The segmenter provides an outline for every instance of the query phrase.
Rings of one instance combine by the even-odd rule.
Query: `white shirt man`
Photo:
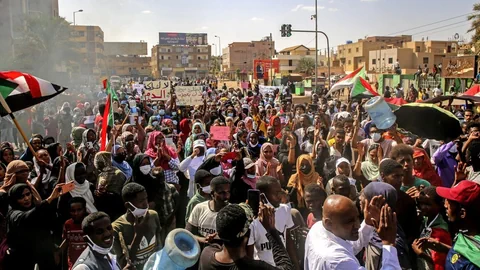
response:
[[[273,266],[277,266],[276,265],[273,258],[272,247],[266,235],[267,232],[257,217],[251,224],[250,227],[250,237],[248,241],[248,246],[254,245],[254,260],[261,260],[266,262]],[[280,204],[279,208],[275,209],[275,226],[281,237],[283,243],[285,247],[286,244],[286,231],[294,226],[291,213],[291,209],[288,205],[284,204]]]
[[[186,173],[187,178],[190,180],[187,195],[190,199],[194,196],[195,190],[195,186],[194,177],[196,172],[198,168],[203,162],[205,158],[204,154],[199,156],[195,156],[195,157],[190,156],[185,159],[180,163],[179,168],[180,171]],[[193,149],[200,148],[198,149],[202,148],[203,153],[205,153],[206,149],[205,141],[201,140],[195,140],[193,144]]]
[[[209,206],[210,201],[206,201],[196,205],[192,211],[188,220],[188,223],[198,228],[198,232],[201,236],[206,237],[210,234],[214,234],[216,231],[216,217],[218,213],[211,210]]]
[[[307,237],[305,247],[305,270],[338,269],[344,270],[366,269],[360,265],[355,255],[359,253],[362,249],[367,246],[373,236],[374,228],[362,222],[359,232],[359,239],[356,241],[347,241],[340,238],[325,229],[322,222],[317,222],[311,229]],[[382,250],[382,269],[400,269],[397,254],[395,247],[387,245],[383,245]]]

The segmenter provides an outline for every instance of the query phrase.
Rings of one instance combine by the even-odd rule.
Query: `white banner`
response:
[[[145,81],[144,83],[147,90],[146,91],[146,95],[148,100],[159,101],[157,100],[162,100],[167,101],[170,97],[170,81],[166,80],[161,80],[163,81]]]
[[[279,89],[280,92],[278,93],[282,93],[282,91],[287,87],[285,86],[267,86],[259,85],[259,90],[260,94],[264,95],[267,94],[272,94],[277,89]]]
[[[175,87],[175,93],[177,97],[177,98],[176,102],[177,106],[182,106],[191,105],[189,106],[202,105],[203,103],[202,92],[202,86],[179,86]]]

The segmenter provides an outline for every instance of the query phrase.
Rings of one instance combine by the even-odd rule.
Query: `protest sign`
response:
[[[223,141],[229,141],[230,139],[231,132],[230,131],[230,127],[224,126],[211,126],[210,128],[210,132],[214,140]]]
[[[142,96],[143,91],[145,88],[146,87],[142,84],[133,84],[132,87],[137,93],[140,96]]]
[[[170,97],[170,81],[166,80],[162,80],[160,81],[145,81],[145,86],[147,90],[146,93],[147,99],[155,101],[161,100],[165,101],[169,99]]]
[[[267,86],[259,85],[259,91],[262,95],[269,94],[273,94],[276,89],[279,89],[280,93],[287,87],[283,86]]]
[[[189,106],[202,105],[203,103],[202,92],[202,86],[179,86],[175,87],[175,93],[177,97],[177,98],[176,102],[177,106],[182,106],[191,105]]]
[[[246,82],[241,82],[241,88],[244,89],[248,89],[248,84],[250,83]]]

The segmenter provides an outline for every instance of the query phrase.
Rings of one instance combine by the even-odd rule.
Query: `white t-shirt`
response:
[[[261,260],[266,262],[273,266],[276,266],[274,260],[272,250],[272,246],[267,237],[267,232],[261,223],[257,218],[251,223],[250,228],[251,231],[249,240],[248,241],[248,245],[254,245],[254,256],[255,260]],[[275,209],[275,226],[281,237],[283,243],[285,247],[286,244],[286,231],[294,226],[291,213],[291,209],[289,205],[284,204],[280,204],[279,208]]]
[[[209,201],[205,201],[196,205],[193,209],[187,222],[198,228],[198,231],[201,236],[205,237],[216,232],[216,217],[218,212],[212,211],[209,206]]]
[[[422,146],[425,150],[426,149],[428,148],[430,152],[430,157],[432,157],[431,160],[432,164],[436,164],[433,161],[433,156],[440,146],[441,146],[440,141],[439,141],[432,139],[427,139],[423,142]]]

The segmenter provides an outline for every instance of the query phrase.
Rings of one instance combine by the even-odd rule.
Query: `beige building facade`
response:
[[[230,43],[227,47],[222,49],[222,70],[225,76],[233,78],[238,74],[253,74],[254,59],[270,59],[274,54],[275,42],[271,41],[269,37],[267,37],[259,41],[243,42],[236,42]]]
[[[104,42],[104,53],[106,57],[106,61],[107,73],[110,75],[116,75],[122,77],[131,77],[136,78],[151,77],[151,57],[148,56],[147,42],[139,41],[141,42]]]
[[[107,70],[104,51],[104,32],[99,26],[79,25],[71,25],[71,36],[70,41],[75,44],[75,48],[81,56],[81,62],[74,66],[72,72],[85,76],[98,78],[107,75]]]
[[[171,77],[173,76],[181,78],[202,78],[208,76],[211,57],[211,45],[186,46],[178,45],[180,46],[170,45],[155,45],[151,50],[151,70],[153,78],[158,79],[162,77]]]

